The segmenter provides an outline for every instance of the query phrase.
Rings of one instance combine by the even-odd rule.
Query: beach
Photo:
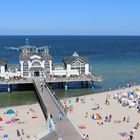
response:
[[[78,96],[79,100],[77,103],[76,100],[77,97],[69,98],[61,100],[61,102],[65,105],[67,101],[71,102],[72,107],[68,111],[68,115],[74,122],[80,130],[82,134],[88,135],[90,140],[101,140],[105,139],[116,140],[125,140],[129,139],[130,133],[131,131],[134,132],[133,136],[135,140],[139,140],[140,133],[140,129],[139,127],[136,131],[134,128],[138,121],[140,124],[140,113],[138,113],[137,109],[131,108],[127,107],[129,106],[123,107],[117,100],[113,99],[117,92],[118,93],[125,93],[129,91],[130,90],[139,90],[140,86],[134,86],[134,87],[122,89],[115,90],[113,91],[109,91],[102,93],[95,94],[83,96]],[[105,117],[111,115],[111,120],[109,121],[105,121]],[[97,121],[96,119],[92,119],[93,114],[96,115]],[[109,102],[109,104],[107,103],[106,105],[106,97]],[[95,110],[95,105],[98,106]],[[129,121],[126,120],[129,118]],[[97,117],[101,117],[101,119],[99,118]]]
[[[0,116],[2,119],[0,122],[0,139],[3,139],[7,137],[10,138],[7,140],[19,140],[23,139],[24,140],[28,140],[33,139],[33,137],[46,130],[46,122],[43,113],[39,104],[37,103],[34,104],[17,106],[14,106],[2,108],[0,110]],[[19,133],[16,132],[19,131]],[[11,112],[14,111],[13,113]]]

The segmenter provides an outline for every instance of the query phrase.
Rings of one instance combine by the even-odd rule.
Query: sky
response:
[[[0,0],[0,35],[140,35],[140,0]]]

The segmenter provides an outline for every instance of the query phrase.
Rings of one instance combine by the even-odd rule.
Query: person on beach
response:
[[[89,140],[89,136],[87,135],[85,139],[85,140]]]
[[[130,134],[130,139],[128,140],[133,140],[133,138],[134,138],[132,134]]]
[[[86,138],[86,135],[84,133],[82,139],[83,140],[87,139]]]
[[[104,121],[107,122],[108,120],[108,116],[106,116]]]
[[[110,113],[108,120],[110,123],[112,119],[112,115]]]
[[[123,122],[125,122],[126,118],[125,116],[123,119]]]
[[[110,103],[108,99],[106,97],[105,104],[105,105],[109,105]]]
[[[89,117],[88,116],[88,112],[86,112],[85,118]]]
[[[33,109],[32,108],[32,104],[30,104],[29,109],[31,113]]]
[[[79,97],[76,97],[76,101],[78,104],[79,100]]]
[[[130,123],[128,122],[130,122],[130,117],[128,115],[126,122]]]
[[[24,130],[22,128],[21,131],[22,135],[24,135]]]
[[[4,128],[3,126],[0,126],[0,127],[1,132]]]
[[[17,136],[20,137],[20,133],[18,129],[17,130]]]
[[[134,129],[138,129],[138,128],[140,125],[140,123],[138,122],[137,122],[134,128]]]
[[[93,112],[92,119],[94,119],[94,114]]]
[[[103,125],[103,122],[99,123],[98,121],[97,123],[99,126]]]

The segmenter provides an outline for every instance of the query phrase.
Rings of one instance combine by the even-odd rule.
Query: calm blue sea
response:
[[[97,83],[98,86],[105,90],[109,89],[111,87],[112,89],[120,87],[126,86],[126,83],[130,82],[133,83],[140,84],[140,36],[0,36],[0,57],[4,57],[10,63],[18,63],[19,52],[13,51],[4,50],[4,47],[17,47],[23,45],[25,45],[25,41],[27,37],[29,40],[29,44],[31,45],[35,45],[39,47],[48,44],[50,47],[50,53],[53,57],[53,61],[56,63],[61,62],[64,56],[68,56],[73,54],[75,51],[80,55],[87,56],[94,72],[99,75],[104,77],[105,80],[101,83]]]

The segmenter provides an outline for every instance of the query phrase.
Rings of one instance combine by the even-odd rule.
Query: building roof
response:
[[[25,54],[21,53],[19,59],[22,61],[26,61],[30,60],[30,54]]]
[[[42,60],[52,60],[52,56],[50,54],[44,53],[42,55]]]
[[[70,64],[76,60],[78,60],[78,59],[84,62],[84,63],[88,63],[88,61],[87,57],[81,56],[79,56],[75,51],[73,55],[68,57],[64,57],[64,63],[66,64]]]
[[[35,52],[30,52],[32,53],[27,54],[29,53],[25,54],[21,53],[19,59],[22,61],[27,61],[32,59],[30,57],[34,55],[40,56],[42,60],[51,60],[52,58],[52,56],[46,53],[37,52],[39,53]]]
[[[7,64],[7,69],[8,69],[12,67],[16,67],[16,69],[20,70],[20,64]]]

